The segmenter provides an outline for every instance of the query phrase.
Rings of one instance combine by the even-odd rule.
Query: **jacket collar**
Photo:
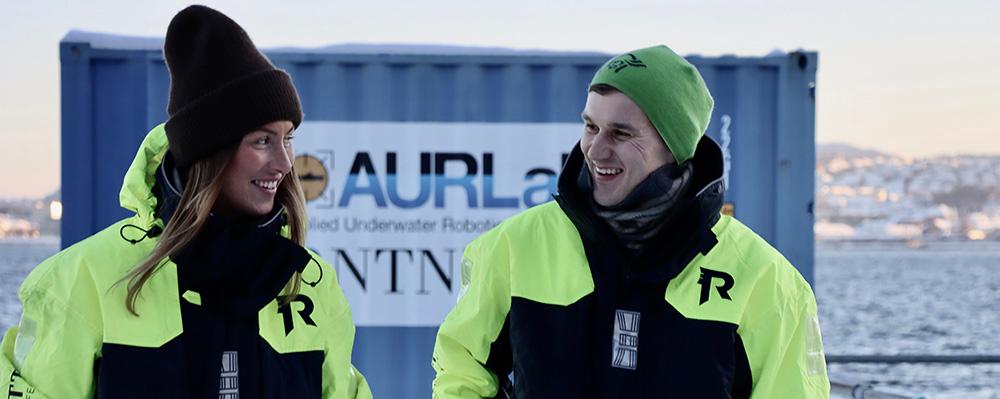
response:
[[[301,271],[313,259],[305,249],[287,239],[288,229],[283,216],[283,210],[279,205],[268,216],[253,224],[231,222],[220,215],[213,215],[187,246],[171,258],[178,266],[178,283],[181,290],[191,289],[201,294],[204,306],[211,309],[251,317],[278,294],[295,271]],[[166,160],[168,145],[163,125],[159,125],[147,134],[126,174],[120,193],[121,206],[135,213],[134,223],[142,230],[162,229],[173,213],[182,191],[173,176],[170,159]],[[143,239],[128,240],[135,243]]]
[[[182,173],[176,167],[171,153],[169,151],[163,156],[162,161],[156,170],[154,192],[157,202],[155,213],[156,217],[162,221],[164,226],[169,222],[179,203],[182,195],[183,189]],[[240,223],[248,228],[252,227],[277,231],[284,224],[283,207],[278,203],[273,210],[265,216],[248,223]],[[226,218],[212,214],[209,220],[229,222]]]
[[[697,221],[697,226],[687,226],[692,228],[703,226],[711,227],[718,221],[725,194],[725,188],[723,176],[723,157],[721,149],[715,141],[708,136],[703,136],[699,142],[694,155],[690,161],[693,165],[693,174],[690,188],[685,195],[686,199],[696,204],[703,217]],[[568,206],[580,209],[573,209],[574,213],[584,213],[588,212],[589,207],[585,201],[590,201],[591,193],[581,192],[576,181],[585,165],[582,152],[577,144],[573,148],[559,176],[557,199],[562,199]]]
[[[636,274],[635,279],[658,286],[666,283],[699,253],[706,254],[718,241],[711,229],[720,217],[719,213],[724,199],[723,160],[720,147],[709,136],[703,136],[698,145],[694,157],[688,162],[693,162],[693,174],[690,188],[671,211],[677,214],[654,240],[661,241],[665,245],[650,245],[646,251],[633,257],[618,240],[607,240],[614,234],[604,221],[594,214],[589,204],[592,194],[581,191],[576,181],[584,165],[584,158],[578,144],[574,147],[559,177],[558,185],[559,193],[554,196],[561,208],[573,222],[585,243],[597,243],[604,248],[617,246],[617,252],[624,255],[623,264],[634,264],[634,270],[628,272]]]

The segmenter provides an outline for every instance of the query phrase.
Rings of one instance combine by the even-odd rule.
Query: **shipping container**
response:
[[[547,125],[564,127],[579,123],[590,77],[611,54],[444,46],[400,45],[337,45],[313,49],[289,48],[264,51],[277,66],[290,72],[297,86],[310,129],[404,129],[409,125],[421,133],[458,124],[489,130],[491,125],[544,132]],[[725,147],[728,160],[726,209],[779,249],[812,283],[813,269],[813,210],[815,154],[815,80],[818,58],[815,52],[796,51],[756,57],[687,57],[704,77],[717,104],[707,133]],[[162,40],[72,31],[60,42],[62,133],[62,246],[67,247],[129,214],[118,206],[121,181],[146,131],[165,120],[170,79],[161,54]],[[378,398],[427,398],[433,373],[429,363],[437,325],[383,321],[359,323],[353,362],[367,376]],[[371,303],[351,298],[355,320],[370,320]],[[345,274],[356,271],[353,266],[337,271],[344,286]],[[451,276],[437,269],[452,294]]]

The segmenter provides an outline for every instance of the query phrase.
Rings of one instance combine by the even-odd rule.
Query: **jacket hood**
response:
[[[692,191],[704,214],[709,216],[707,225],[712,226],[718,221],[724,200],[726,189],[724,181],[724,160],[721,148],[715,140],[708,136],[704,136],[700,139],[692,160],[694,173],[692,185]]]
[[[153,225],[157,218],[156,213],[157,198],[154,189],[156,182],[156,171],[168,149],[168,143],[163,123],[152,129],[143,140],[132,162],[125,175],[119,196],[120,204],[123,208],[135,213],[142,227]]]

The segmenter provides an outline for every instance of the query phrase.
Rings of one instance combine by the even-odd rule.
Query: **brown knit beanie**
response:
[[[297,128],[303,117],[299,98],[290,76],[284,71],[276,68],[255,46],[247,34],[237,23],[220,12],[204,6],[195,5],[180,11],[170,22],[165,39],[163,52],[171,78],[170,95],[167,109],[169,117],[165,127],[171,152],[178,166],[184,168],[238,142],[245,134],[262,125],[279,120],[290,120]]]

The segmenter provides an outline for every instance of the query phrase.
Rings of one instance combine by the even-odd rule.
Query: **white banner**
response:
[[[465,245],[509,216],[550,199],[563,159],[582,134],[581,123],[401,123],[379,122],[304,122],[295,134],[296,169],[302,179],[308,202],[309,228],[308,245],[334,266],[352,309],[355,323],[360,326],[437,326],[454,305],[461,286],[461,260]]]

